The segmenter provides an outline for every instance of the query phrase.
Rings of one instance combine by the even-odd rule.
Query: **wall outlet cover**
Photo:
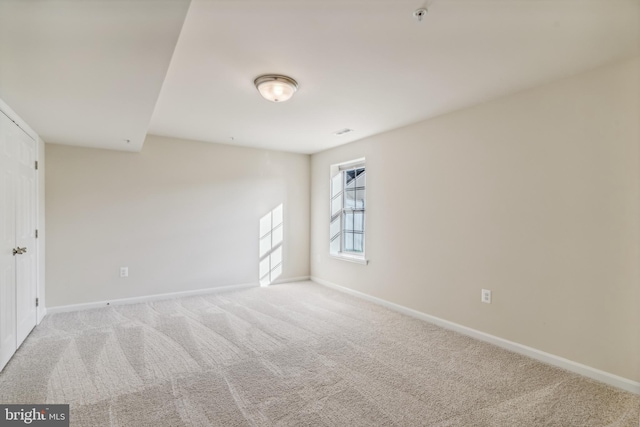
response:
[[[484,303],[491,303],[492,294],[492,290],[482,289],[481,296],[481,301]]]

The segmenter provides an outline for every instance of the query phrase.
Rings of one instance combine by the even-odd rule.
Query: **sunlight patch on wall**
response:
[[[283,205],[281,204],[275,208],[260,219],[259,265],[260,286],[268,286],[282,274],[283,254],[284,229],[283,218]]]

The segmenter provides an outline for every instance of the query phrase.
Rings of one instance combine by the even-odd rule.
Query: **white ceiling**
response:
[[[0,97],[47,142],[135,151],[142,148],[153,111],[190,3],[185,0],[0,0]]]
[[[45,141],[117,149],[140,150],[146,133],[198,140],[311,153],[495,98],[622,59],[640,55],[640,0],[437,0],[429,3],[429,13],[420,24],[411,15],[425,1],[419,0],[192,0],[185,18],[186,2],[138,0],[32,1],[0,0],[0,96],[38,132]],[[278,105],[262,99],[253,85],[254,78],[265,73],[283,73],[296,79],[301,86],[292,100]],[[333,132],[350,127],[354,132],[336,137]]]

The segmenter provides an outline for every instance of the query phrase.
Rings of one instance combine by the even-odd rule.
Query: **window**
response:
[[[364,158],[346,163],[331,166],[330,232],[330,254],[339,258],[366,264],[365,253],[365,243],[366,171]]]

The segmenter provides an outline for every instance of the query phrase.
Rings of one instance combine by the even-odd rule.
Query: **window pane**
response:
[[[356,208],[363,209],[365,208],[365,204],[366,190],[362,189],[359,189],[355,191],[354,199],[354,207]]]
[[[345,189],[349,189],[349,188],[353,189],[355,186],[356,171],[354,170],[349,170],[344,172],[344,177],[345,181],[344,182]]]
[[[353,238],[353,232],[345,232],[343,233],[344,243],[344,250],[346,251],[350,251],[350,252],[354,251]]]
[[[347,231],[352,231],[353,229],[354,214],[352,213],[344,213],[343,229]]]
[[[366,185],[366,173],[365,169],[358,169],[357,174],[356,183],[356,187],[365,187]]]
[[[281,243],[283,240],[283,226],[278,226],[280,227],[275,228],[272,233],[272,246],[274,247]]]
[[[338,174],[333,177],[332,176],[331,185],[331,194],[332,198],[339,194],[342,190],[342,173],[338,173]]]
[[[353,215],[354,219],[353,226],[353,230],[356,231],[364,232],[364,213],[360,212],[355,212]]]
[[[359,233],[354,233],[354,237],[353,250],[355,252],[360,252],[360,253],[364,251],[363,244],[363,234]]]
[[[356,207],[356,201],[355,203],[356,195],[356,190],[351,189],[347,189],[346,191],[345,189],[344,200],[345,198],[344,204],[346,209],[352,208],[350,209],[352,209]]]
[[[342,208],[342,197],[339,197],[339,196],[331,200],[331,216],[334,216],[340,212]]]

